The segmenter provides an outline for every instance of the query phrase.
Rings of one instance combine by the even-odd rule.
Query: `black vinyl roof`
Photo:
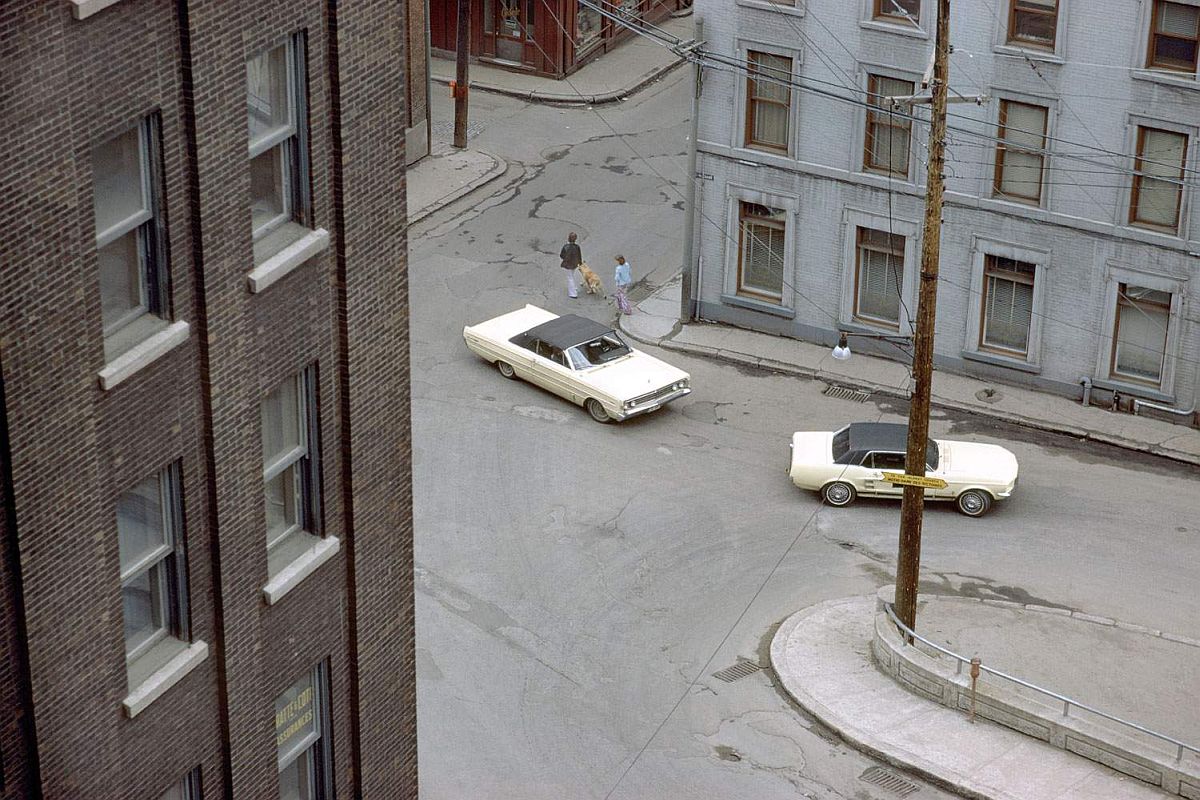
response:
[[[850,449],[854,451],[876,451],[905,452],[907,447],[907,426],[903,424],[889,423],[851,423],[849,427],[850,439]]]
[[[568,314],[538,325],[513,338],[514,343],[523,343],[534,339],[538,339],[554,347],[564,349],[590,341],[610,332],[612,328],[587,318],[572,314]]]
[[[848,426],[849,432],[849,453],[860,458],[864,452],[876,451],[905,453],[907,449],[908,425],[893,423],[852,423]],[[937,468],[939,461],[939,450],[934,440],[927,440],[927,465]],[[857,463],[857,459],[850,462]]]

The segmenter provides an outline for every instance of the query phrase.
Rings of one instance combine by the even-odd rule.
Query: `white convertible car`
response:
[[[900,498],[904,488],[887,480],[884,473],[904,473],[908,426],[901,424],[875,423],[854,423],[836,432],[796,432],[792,438],[789,474],[795,486],[820,492],[825,502],[832,506],[848,506],[858,495]],[[1018,465],[1013,453],[998,445],[930,439],[927,446],[926,477],[945,482],[944,488],[926,488],[926,500],[954,500],[959,511],[968,516],[979,517],[987,512],[995,500],[1009,497],[1017,483]]]
[[[575,314],[560,316],[532,305],[463,329],[463,337],[468,348],[496,366],[505,378],[522,378],[585,408],[594,420],[600,422],[619,421],[656,410],[668,403],[690,393],[689,374],[658,359],[630,347],[614,329]]]

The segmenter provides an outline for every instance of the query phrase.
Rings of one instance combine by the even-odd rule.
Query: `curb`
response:
[[[492,160],[493,165],[485,174],[447,194],[408,217],[408,226],[415,225],[434,213],[502,176],[508,169],[508,164],[505,160],[484,151],[476,150],[476,152],[486,156]]]
[[[644,88],[686,62],[682,57],[677,59],[644,75],[631,85],[619,89],[592,95],[566,94],[533,90],[525,91],[499,85],[469,80],[469,88],[512,97],[530,102],[569,106],[582,106],[601,105],[620,101]],[[432,80],[443,85],[449,85],[453,78],[433,75]]]
[[[979,406],[940,398],[935,395],[931,399],[931,407],[979,414],[1035,430],[1060,434],[1156,456],[1195,466],[1200,466],[1200,456],[1162,448],[1158,445],[1136,441],[1071,425],[1054,423],[1009,412],[999,411],[991,406]],[[904,400],[909,397],[892,387],[859,381],[840,375],[834,375],[813,369],[736,352],[695,345],[677,343],[668,338],[658,340],[640,335],[621,327],[622,331],[636,341],[665,349],[740,365],[754,366],[785,374],[811,378]]]
[[[808,616],[829,607],[871,598],[870,594],[859,597],[840,598],[824,601],[800,610],[787,617],[775,633],[770,646],[771,671],[785,692],[806,712],[857,750],[875,759],[913,775],[934,786],[972,800],[997,800],[995,795],[985,793],[936,771],[933,765],[923,765],[923,760],[914,754],[908,753],[909,759],[902,758],[874,743],[865,735],[859,735],[856,729],[850,730],[843,726],[841,719],[801,687],[785,684],[781,673],[776,668],[776,643],[785,643],[793,630]],[[872,652],[870,658],[873,667],[877,668]]]

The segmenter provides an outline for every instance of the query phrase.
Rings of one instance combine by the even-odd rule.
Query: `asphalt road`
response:
[[[644,287],[663,282],[678,268],[683,217],[678,186],[685,168],[687,92],[681,71],[623,104],[599,109],[556,109],[474,92],[471,110],[482,131],[470,144],[505,157],[512,165],[503,180],[431,217],[410,231],[416,543],[419,754],[422,798],[638,798],[896,798],[861,777],[878,763],[845,746],[793,707],[762,670],[728,683],[712,674],[745,659],[763,665],[773,628],[794,610],[830,598],[869,593],[893,578],[899,504],[866,500],[844,510],[822,509],[816,495],[794,489],[785,476],[788,437],[795,429],[829,430],[853,420],[901,421],[906,410],[892,401],[857,403],[824,397],[818,383],[670,354],[667,359],[692,373],[694,393],[659,413],[618,425],[598,425],[581,410],[524,383],[505,380],[462,346],[461,327],[529,303],[610,320],[613,308],[595,296],[568,302],[556,255],[568,229],[578,231],[585,256],[611,283],[611,254],[623,251]],[[938,591],[1060,605],[1200,637],[1194,564],[1200,563],[1199,470],[967,417],[935,413],[933,435],[1002,443],[1017,453],[1023,472],[1018,493],[981,520],[969,520],[945,505],[931,506],[924,525],[923,582]],[[918,799],[949,796],[916,780]]]

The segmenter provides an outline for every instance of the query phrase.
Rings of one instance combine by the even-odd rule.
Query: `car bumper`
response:
[[[617,414],[609,413],[615,421],[622,421],[637,416],[655,411],[668,403],[683,397],[691,393],[690,387],[685,387],[669,394],[627,409],[623,409]]]

